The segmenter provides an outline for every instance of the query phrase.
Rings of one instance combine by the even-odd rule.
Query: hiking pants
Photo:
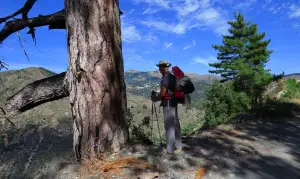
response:
[[[174,153],[175,147],[177,148],[175,149],[182,149],[182,144],[181,129],[179,121],[177,107],[165,106],[163,107],[164,123],[166,139],[166,144],[167,152],[170,153]]]

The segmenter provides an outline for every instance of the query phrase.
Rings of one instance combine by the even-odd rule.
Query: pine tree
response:
[[[252,99],[253,104],[256,106],[258,102],[261,98],[267,84],[269,84],[273,78],[269,70],[265,69],[265,65],[269,60],[270,54],[274,51],[266,49],[270,42],[270,40],[263,40],[267,33],[258,33],[258,29],[257,25],[250,22],[246,22],[242,14],[234,12],[235,21],[228,21],[228,24],[231,25],[229,31],[230,35],[223,35],[223,45],[213,45],[213,48],[219,51],[217,58],[220,61],[209,65],[216,68],[215,70],[211,70],[208,72],[212,73],[219,74],[224,77],[224,81],[232,80],[236,91],[242,91],[246,92],[248,96]]]

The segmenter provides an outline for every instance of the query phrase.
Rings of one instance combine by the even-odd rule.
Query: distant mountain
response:
[[[285,76],[284,78],[294,78],[298,80],[300,80],[300,73],[294,73],[286,75]]]
[[[27,68],[19,70],[13,70],[5,71],[0,73],[0,104],[2,104],[6,98],[10,97],[11,96],[23,88],[26,84],[34,82],[34,81],[49,77],[56,74],[57,73],[55,73],[44,68],[39,68],[33,67],[31,68]]]
[[[149,71],[145,72],[133,70],[130,70],[125,72],[125,79],[127,90],[130,93],[147,98],[150,98],[151,91],[154,90],[159,89],[159,84],[162,76],[161,75],[159,71]],[[220,79],[219,77],[211,75],[200,75],[192,73],[186,73],[186,75],[190,77],[195,86],[195,90],[192,94],[192,99],[195,104],[203,95],[203,93],[206,87],[211,84],[214,79]]]

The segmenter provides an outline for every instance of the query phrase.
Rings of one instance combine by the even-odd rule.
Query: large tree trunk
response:
[[[67,78],[69,86],[70,98],[74,120],[74,148],[77,159],[88,158],[100,154],[111,152],[116,152],[125,147],[128,141],[129,135],[127,123],[125,116],[127,104],[124,77],[124,72],[121,41],[121,32],[119,12],[119,4],[118,0],[65,0],[66,24],[69,59],[69,68],[67,72]]]

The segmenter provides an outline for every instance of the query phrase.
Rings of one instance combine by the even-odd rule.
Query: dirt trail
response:
[[[246,124],[237,125],[234,130],[226,130],[218,129],[202,132],[201,135],[187,138],[184,138],[184,154],[171,157],[163,153],[160,148],[149,150],[141,155],[141,151],[147,151],[146,149],[139,149],[139,155],[143,158],[156,165],[166,172],[159,178],[173,178],[188,179],[195,178],[195,174],[200,170],[206,171],[203,179],[223,179],[227,178],[240,179],[280,179],[300,179],[300,120],[296,119],[286,122],[279,122],[275,123],[263,122],[250,122]]]
[[[196,136],[183,138],[184,146],[184,150],[183,154],[172,156],[166,155],[160,146],[156,146],[133,145],[130,149],[120,152],[121,156],[132,156],[155,165],[157,170],[153,172],[162,179],[172,178],[187,179],[193,179],[204,174],[203,179],[224,179],[228,178],[239,179],[278,179],[300,179],[300,119],[297,119],[286,122],[278,122],[274,123],[266,122],[249,122],[246,124],[239,124],[233,130],[216,129],[205,131]],[[35,130],[35,134],[31,134],[29,142],[16,143],[1,151],[0,174],[9,178],[56,178],[69,179],[78,178],[78,165],[69,161],[74,157],[72,151],[72,136],[70,131],[63,136],[58,134],[58,129],[55,130],[44,129],[42,142],[39,135],[40,130]],[[129,169],[123,169],[132,178],[136,178],[137,174]],[[31,160],[31,165],[26,165],[29,157]],[[153,176],[150,171],[145,171],[148,176]],[[30,155],[36,148],[35,155]],[[21,176],[25,168],[26,174]],[[141,170],[138,175],[141,176]]]

